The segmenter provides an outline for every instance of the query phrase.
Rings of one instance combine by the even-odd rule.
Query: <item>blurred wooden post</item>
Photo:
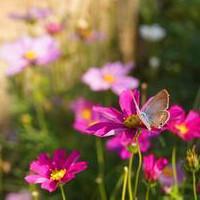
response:
[[[117,0],[118,6],[118,17],[117,15],[118,21],[119,41],[120,47],[122,51],[123,57],[126,62],[130,61],[134,61],[136,51],[137,35],[138,14],[139,12],[139,0],[119,0],[118,2]]]

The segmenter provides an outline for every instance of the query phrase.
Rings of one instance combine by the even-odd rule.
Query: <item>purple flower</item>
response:
[[[173,133],[178,136],[185,141],[189,141],[195,138],[200,138],[200,113],[195,111],[190,111],[187,116],[183,108],[177,105],[173,105],[169,110],[170,114],[170,119],[167,124],[167,129],[171,131]]]
[[[96,91],[101,91],[111,89],[115,94],[119,95],[123,90],[128,89],[132,89],[137,88],[139,83],[138,79],[132,77],[127,75],[131,70],[132,68],[133,67],[129,64],[125,65],[119,62],[115,62],[113,63],[109,63],[105,65],[101,68],[94,68],[96,67],[91,68],[83,75],[82,80],[83,82],[89,86],[91,90]]]
[[[175,183],[173,173],[173,169],[171,165],[167,165],[163,170],[159,178],[159,183],[160,181],[161,186],[165,193],[170,193]],[[177,163],[176,167],[176,171],[178,183],[180,186],[183,182],[185,177],[184,171],[183,171],[181,163],[179,163],[181,162]]]
[[[70,181],[75,178],[76,175],[87,168],[87,162],[81,161],[83,162],[77,162],[80,156],[80,152],[74,151],[68,156],[66,154],[65,150],[59,149],[54,152],[54,155],[52,159],[45,153],[40,154],[37,160],[33,161],[30,166],[31,174],[25,177],[26,181],[31,184],[40,184],[42,189],[49,190],[47,191],[52,192],[56,190],[59,185],[60,184],[64,184]]]
[[[157,181],[166,165],[168,164],[168,160],[167,159],[162,157],[158,159],[155,158],[154,154],[150,154],[146,156],[144,156],[143,161],[143,167],[145,178],[148,182],[153,182]]]
[[[95,124],[98,120],[99,118],[98,114],[93,111],[92,107],[96,105],[95,104],[89,101],[84,99],[85,98],[79,98],[79,99],[73,102],[71,106],[71,108],[75,115],[75,120],[73,125],[74,129],[75,129],[83,133],[88,133],[90,132],[86,129],[90,126],[89,125]]]
[[[26,12],[22,14],[18,13],[12,13],[8,16],[10,16],[10,18],[17,20],[21,20],[25,21],[29,23],[33,23],[37,21],[38,20],[43,19],[49,16],[52,12],[51,10],[47,8],[31,7],[31,8],[26,11]]]
[[[130,145],[136,145],[136,143],[133,138],[134,138],[134,134],[128,134],[122,133],[113,137],[107,141],[106,146],[109,151],[114,151],[118,152],[118,153],[122,160],[123,159],[129,159],[131,155],[130,151],[128,149]],[[150,145],[150,137],[148,131],[143,129],[138,139],[141,152],[145,152],[149,149]]]
[[[60,53],[57,42],[52,38],[49,36],[39,36],[41,37],[33,38],[29,37],[25,37],[13,43],[8,43],[3,46],[0,51],[0,56],[7,62],[9,66],[7,70],[7,74],[9,75],[13,75],[18,73],[22,71],[27,67],[31,65],[42,65],[40,66],[46,65],[54,61],[59,57]]]
[[[126,133],[124,134],[130,135],[136,132],[139,127],[143,130],[144,126],[139,118],[137,114],[136,107],[136,102],[139,106],[139,97],[140,99],[139,91],[135,90],[125,90],[120,94],[119,99],[119,103],[121,110],[120,112],[116,109],[112,107],[111,108],[107,107],[94,106],[93,108],[94,112],[95,112],[101,116],[101,118],[98,122],[93,125],[91,125],[88,129],[91,133],[99,137],[104,137],[121,133]],[[152,131],[148,131],[148,133],[154,133],[158,133],[158,130],[154,130]],[[135,99],[135,101],[133,101],[133,100],[133,95]]]
[[[17,193],[10,193],[6,196],[5,200],[31,200],[32,199],[31,194],[30,192],[26,191],[21,191]]]

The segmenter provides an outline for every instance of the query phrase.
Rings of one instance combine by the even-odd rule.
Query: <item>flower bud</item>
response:
[[[196,146],[193,146],[192,149],[189,149],[186,154],[186,167],[188,170],[189,171],[195,171],[195,172],[199,170],[200,168],[200,159],[197,153],[196,152]]]

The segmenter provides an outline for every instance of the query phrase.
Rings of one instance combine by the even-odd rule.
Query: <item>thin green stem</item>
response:
[[[125,165],[124,170],[124,180],[123,184],[122,195],[121,200],[125,200],[126,192],[127,183],[128,175],[128,169]]]
[[[177,192],[178,189],[178,183],[177,176],[176,161],[176,148],[174,145],[172,152],[172,165],[173,173],[174,181],[174,185]]]
[[[47,129],[44,113],[42,107],[39,105],[35,105],[36,112],[39,125],[43,133],[47,133]]]
[[[67,200],[66,197],[63,186],[61,183],[60,188],[62,196],[62,198],[63,200]]]
[[[197,196],[196,187],[196,176],[195,171],[192,172],[193,180],[193,190],[194,200],[197,200]]]
[[[138,167],[136,173],[135,181],[134,190],[134,194],[133,192],[134,196],[134,199],[136,199],[137,193],[138,184],[139,180],[139,177],[142,165],[142,156],[139,145],[138,136],[136,140],[137,145],[139,160]],[[139,137],[139,134],[138,135]]]
[[[131,156],[129,160],[128,173],[128,185],[129,199],[132,200],[133,200],[132,184],[131,178],[132,176],[132,166],[134,154],[132,151]]]
[[[4,171],[0,170],[0,193],[2,193],[3,189],[3,172]],[[0,163],[3,163],[2,152],[2,147],[0,144]]]
[[[150,187],[150,184],[148,184],[147,187],[145,198],[145,200],[149,200]]]
[[[104,158],[102,144],[100,139],[98,138],[96,138],[96,142],[97,158],[98,166],[99,170],[98,174],[97,181],[98,186],[101,199],[101,200],[105,200],[107,199],[105,187],[104,180]]]

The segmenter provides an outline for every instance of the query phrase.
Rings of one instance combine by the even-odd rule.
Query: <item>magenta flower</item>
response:
[[[59,185],[60,184],[64,184],[70,181],[75,178],[76,175],[87,168],[87,162],[81,161],[83,162],[77,162],[80,156],[79,152],[75,151],[74,151],[67,157],[65,150],[59,149],[54,152],[54,155],[52,159],[45,153],[40,154],[37,160],[33,161],[30,166],[31,174],[27,176],[26,175],[25,180],[30,184],[41,184],[41,188],[47,190],[51,192],[55,191]]]
[[[156,160],[155,156],[153,155],[155,154],[150,154],[146,156],[144,156],[143,161],[143,168],[145,179],[149,182],[153,182],[157,181],[161,174],[163,170],[166,166],[168,164],[168,160],[166,158],[162,157]]]
[[[25,21],[29,23],[33,23],[37,21],[45,18],[49,16],[52,12],[51,10],[47,8],[46,8],[33,7],[29,8],[26,12],[21,14],[19,13],[12,13],[8,16],[11,16],[9,17],[15,20],[20,20]]]
[[[101,68],[94,68],[96,67],[91,68],[83,75],[82,80],[83,82],[89,86],[91,90],[96,91],[101,91],[111,89],[115,94],[119,95],[123,90],[128,89],[132,89],[137,88],[139,83],[138,79],[132,77],[127,75],[131,70],[132,68],[133,67],[129,64],[125,65],[119,62],[115,62],[113,63],[109,63],[105,65]]]
[[[10,193],[6,196],[5,200],[32,200],[32,197],[30,192],[23,190],[25,191],[21,191],[17,193]]]
[[[33,65],[39,65],[43,66],[54,61],[59,57],[60,53],[57,42],[52,38],[49,36],[42,36],[35,38],[25,37],[13,43],[10,43],[6,44],[1,48],[0,55],[8,64],[9,66],[7,70],[7,74],[9,75],[13,75],[18,73],[25,69],[27,67]]]
[[[135,90],[125,90],[120,94],[119,99],[119,103],[121,110],[122,111],[118,111],[118,110],[114,108],[95,106],[93,108],[94,112],[95,112],[101,116],[101,118],[98,122],[93,125],[91,125],[88,129],[91,133],[99,137],[104,137],[121,133],[124,133],[128,135],[131,135],[136,132],[139,127],[146,130],[146,129],[139,118],[137,114],[136,106],[136,102],[139,106],[139,97],[140,99],[139,91]],[[152,131],[148,133],[158,133],[159,130],[152,130]],[[133,100],[133,95],[135,99],[135,101],[133,101]]]
[[[93,111],[92,107],[96,105],[95,104],[89,101],[84,99],[85,98],[79,98],[79,99],[72,103],[71,108],[75,115],[75,120],[73,125],[74,129],[83,133],[88,133],[90,132],[86,129],[91,125],[94,124],[98,121],[99,117],[99,115]]]
[[[136,145],[136,143],[133,138],[135,134],[128,134],[122,133],[113,137],[107,141],[106,146],[109,151],[114,151],[118,152],[119,155],[121,159],[129,159],[131,156],[131,152],[128,150],[131,145]],[[141,152],[145,152],[149,149],[150,145],[150,133],[146,130],[143,129],[138,139]]]
[[[169,193],[170,193],[175,183],[175,182],[173,174],[173,169],[171,165],[167,165],[163,170],[159,178],[159,181],[164,192],[168,194]],[[181,163],[180,162],[176,164],[176,170],[178,185],[181,185],[183,183],[185,176],[184,171],[183,171]]]
[[[53,35],[54,35],[61,32],[64,28],[63,24],[54,22],[48,22],[50,23],[46,24],[45,28],[48,34]]]
[[[189,141],[195,138],[200,138],[200,115],[199,113],[194,111],[190,111],[188,115],[186,116],[185,112],[180,106],[176,105],[175,105],[171,107],[169,111],[170,111],[170,119],[167,124],[167,129],[171,131],[173,133],[178,136],[182,139],[186,141]]]

